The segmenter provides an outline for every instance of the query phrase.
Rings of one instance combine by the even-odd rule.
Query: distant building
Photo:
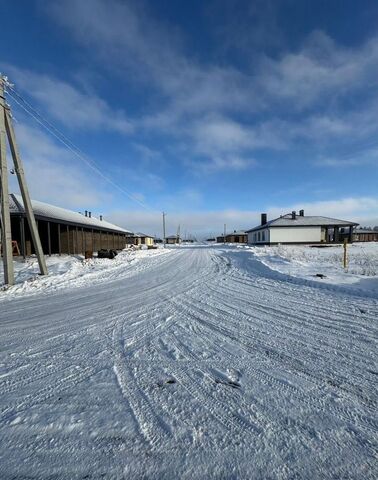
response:
[[[341,243],[345,235],[349,242],[353,242],[353,230],[358,224],[353,222],[326,217],[320,216],[304,216],[304,210],[300,210],[299,215],[295,211],[275,219],[268,221],[265,213],[261,214],[261,224],[247,231],[248,237],[248,243],[253,244],[267,245],[282,244],[302,244],[325,243]]]
[[[139,232],[137,232],[127,237],[126,242],[126,244],[139,246],[140,245],[145,245],[149,246],[154,245],[155,240],[153,236],[149,235]]]
[[[93,217],[91,212],[79,213],[38,201],[32,200],[32,206],[38,228],[44,254],[83,254],[87,251],[97,251],[101,249],[124,249],[126,244],[126,238],[131,232],[104,220],[102,216],[98,218]],[[10,206],[12,240],[17,242],[20,251],[23,256],[29,256],[35,252],[21,195],[10,194],[9,198]]]
[[[247,233],[244,231],[237,231],[235,229],[233,233],[226,234],[226,236],[222,235],[217,237],[216,239],[217,243],[247,243],[248,237]]]
[[[177,235],[170,235],[172,236],[167,236],[166,239],[165,238],[167,244],[180,244],[181,242],[181,238]]]
[[[364,229],[355,229],[353,233],[353,240],[356,242],[377,242],[378,240],[378,231],[374,230]]]

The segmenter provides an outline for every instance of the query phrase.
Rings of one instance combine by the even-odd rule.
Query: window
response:
[[[262,231],[261,237],[262,235],[262,241],[265,241],[265,231]]]
[[[258,241],[260,241],[260,232],[258,232]]]

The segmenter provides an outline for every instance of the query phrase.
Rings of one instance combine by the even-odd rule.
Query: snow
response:
[[[0,300],[1,337],[0,342],[0,457],[2,478],[151,478],[155,479],[252,478],[288,479],[295,478],[377,478],[378,381],[377,342],[378,299],[359,284],[341,288],[336,284],[306,279],[297,268],[295,277],[270,268],[265,257],[249,249],[223,246],[192,247],[121,254],[116,261],[94,261],[94,269],[77,260],[51,258],[51,268],[56,261],[56,271],[49,280],[40,277],[29,283],[37,285],[34,292],[20,290],[23,282],[2,293]]]
[[[378,243],[361,243],[352,244],[347,246],[347,256],[348,260],[347,269],[343,268],[343,260],[344,250],[343,245],[338,245],[322,248],[307,246],[289,245],[244,247],[256,257],[265,265],[278,272],[291,276],[345,287],[350,286],[370,292],[378,297]]]
[[[78,212],[76,212],[35,200],[31,200],[33,211],[36,216],[48,219],[55,219],[59,221],[69,222],[80,225],[86,226],[90,226],[123,233],[129,234],[133,233],[128,230],[126,230],[105,220],[101,220],[93,216],[86,216]],[[9,196],[11,213],[24,213],[24,208],[22,196],[15,194],[10,194]]]
[[[19,259],[14,262],[15,272],[15,285],[11,287],[3,287],[0,293],[0,299],[11,299],[19,295],[49,294],[53,291],[64,288],[75,288],[89,284],[93,284],[118,278],[123,278],[137,274],[143,265],[136,268],[135,264],[143,259],[156,257],[170,252],[165,249],[148,250],[143,248],[139,250],[130,248],[122,251],[113,259],[84,259],[83,255],[70,256],[66,255],[58,255],[46,256],[46,260],[49,274],[48,276],[40,276],[38,262],[36,256],[29,257],[24,261]],[[0,264],[0,276],[3,277],[3,264]]]

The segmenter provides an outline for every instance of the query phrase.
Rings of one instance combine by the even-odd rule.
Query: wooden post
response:
[[[11,224],[9,206],[8,173],[6,154],[6,116],[5,109],[4,86],[4,81],[2,77],[0,77],[0,180],[1,184],[0,195],[1,199],[2,243],[4,270],[4,283],[10,285],[14,285],[14,271],[12,247]]]
[[[59,256],[61,256],[61,231],[60,224],[58,224],[58,246]]]
[[[26,259],[26,250],[25,231],[25,222],[24,217],[20,217],[20,225],[21,243],[21,249],[24,260]]]
[[[349,243],[353,243],[353,226],[350,226],[349,229]]]
[[[47,222],[48,241],[48,251],[50,257],[51,255],[51,237],[50,226],[50,222]]]
[[[76,251],[76,242],[75,229],[73,229],[72,232],[72,238],[73,250],[73,254],[74,254],[78,253]]]
[[[163,245],[164,249],[166,245],[166,230],[165,219],[166,213],[164,212],[162,212],[163,218]]]
[[[347,248],[348,240],[346,239],[344,239],[344,246],[343,244],[344,249],[343,262],[344,269],[348,268],[347,267]]]

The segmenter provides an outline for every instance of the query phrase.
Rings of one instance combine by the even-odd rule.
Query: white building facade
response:
[[[353,227],[357,225],[356,223],[327,217],[313,216],[304,216],[304,210],[301,210],[298,215],[294,210],[291,214],[284,215],[268,222],[266,214],[261,214],[261,224],[247,231],[249,244],[264,245],[287,244],[337,243],[343,242],[345,237],[351,243],[353,236]]]

